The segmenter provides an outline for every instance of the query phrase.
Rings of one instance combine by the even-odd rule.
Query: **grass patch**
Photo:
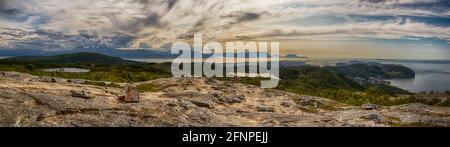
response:
[[[441,106],[450,107],[450,99],[448,99],[443,102],[438,105]]]

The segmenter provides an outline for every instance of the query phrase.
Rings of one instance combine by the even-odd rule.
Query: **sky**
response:
[[[194,33],[203,33],[205,42],[210,41],[224,42],[229,41],[257,41],[280,42],[281,53],[287,54],[291,53],[320,58],[375,58],[418,59],[450,59],[450,0],[75,0],[0,0],[0,50],[25,49],[54,50],[69,50],[82,46],[105,46],[123,49],[151,48],[164,50],[170,48],[173,43],[179,41],[192,42]]]

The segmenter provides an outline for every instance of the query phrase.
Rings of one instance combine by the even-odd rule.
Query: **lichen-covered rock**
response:
[[[190,102],[198,106],[199,107],[204,107],[212,109],[214,107],[214,103],[212,101],[208,100],[190,100]]]
[[[74,97],[82,98],[87,99],[89,99],[94,97],[90,92],[83,90],[80,91],[74,90],[69,91],[71,92],[71,96]]]
[[[127,85],[124,90],[124,95],[118,98],[121,100],[128,103],[134,103],[139,102],[140,98],[140,94],[138,90],[134,87],[130,85]]]
[[[367,114],[369,115],[365,116],[366,119],[374,121],[379,121],[380,119],[379,115],[375,114]]]
[[[379,106],[374,104],[365,104],[361,106],[361,109],[366,110],[374,110],[378,109]]]
[[[257,106],[256,108],[258,112],[275,112],[275,109],[273,107],[263,106]]]

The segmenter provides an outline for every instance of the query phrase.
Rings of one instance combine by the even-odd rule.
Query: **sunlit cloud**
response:
[[[450,25],[447,21],[450,19],[449,4],[448,0],[320,0],[285,0],[271,1],[249,0],[216,0],[212,1],[198,0],[81,0],[74,1],[63,0],[0,0],[0,47],[9,49],[24,48],[55,50],[62,49],[66,50],[80,46],[94,46],[98,45],[119,48],[140,48],[143,43],[152,48],[166,48],[176,41],[190,41],[194,33],[199,32],[204,34],[206,39],[217,40],[305,40],[328,41],[352,40],[391,39],[417,40],[424,39],[433,39],[450,41]],[[420,18],[427,21],[420,21],[414,18]]]

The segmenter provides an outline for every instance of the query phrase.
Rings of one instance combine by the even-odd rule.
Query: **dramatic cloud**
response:
[[[79,46],[109,46],[119,48],[140,48],[143,44],[155,48],[163,48],[178,40],[191,40],[195,32],[205,33],[206,39],[225,40],[234,40],[238,39],[251,40],[321,40],[325,41],[348,40],[395,39],[409,40],[430,39],[450,41],[450,14],[449,10],[450,4],[449,0],[302,0],[282,0],[272,1],[250,0],[108,0],[79,0],[75,1],[63,0],[0,0],[0,48],[26,48],[54,50],[59,49],[70,49]]]

